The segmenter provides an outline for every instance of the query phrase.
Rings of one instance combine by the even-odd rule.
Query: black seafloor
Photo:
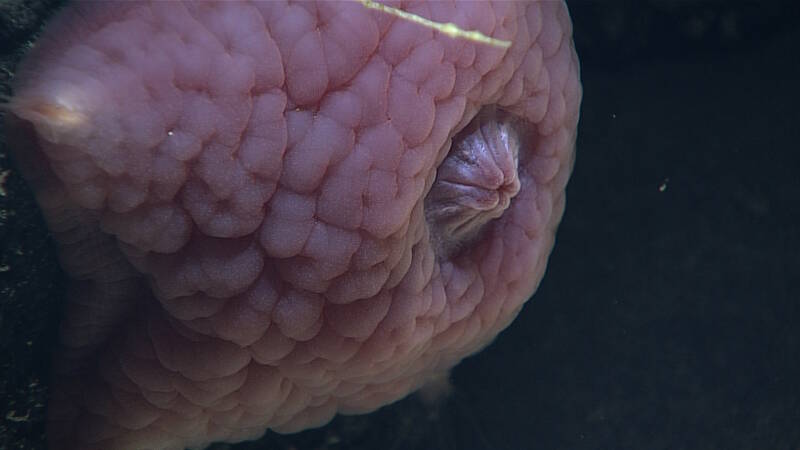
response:
[[[414,396],[367,416],[340,417],[324,428],[284,437],[270,433],[261,441],[217,448],[289,450],[343,449],[800,449],[800,98],[800,19],[795,2],[699,2],[650,0],[638,2],[570,2],[581,63],[584,93],[576,166],[568,188],[568,204],[545,280],[513,325],[485,351],[463,362],[453,371],[454,394],[437,408],[426,407]],[[0,449],[42,449],[48,363],[63,286],[53,248],[30,195],[16,170],[0,137]],[[0,93],[6,94],[6,73],[52,2],[7,2],[0,3]]]

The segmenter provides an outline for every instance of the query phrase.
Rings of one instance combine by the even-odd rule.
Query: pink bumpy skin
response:
[[[364,413],[401,398],[488,344],[515,317],[542,277],[565,202],[565,187],[572,166],[581,91],[568,11],[562,2],[405,2],[394,5],[420,16],[514,42],[508,49],[453,37],[352,1],[308,3],[254,2],[105,2],[72,4],[53,21],[20,67],[9,111],[9,138],[59,246],[63,267],[71,279],[49,406],[51,448],[116,449],[203,447],[214,441],[238,441],[259,437],[267,428],[288,433],[326,423],[337,413]]]

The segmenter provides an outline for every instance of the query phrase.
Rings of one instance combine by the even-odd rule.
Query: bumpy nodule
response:
[[[420,2],[399,5],[412,14],[513,42],[509,49],[453,37],[355,2],[102,2],[74,2],[53,20],[19,68],[7,119],[9,142],[57,241],[64,270],[71,277],[51,391],[48,438],[53,449],[180,449],[256,438],[267,429],[290,432],[324,424],[337,413],[365,413],[402,397],[450,370],[462,358],[485,346],[510,323],[540,282],[564,206],[564,189],[571,170],[581,91],[568,11],[561,2]]]

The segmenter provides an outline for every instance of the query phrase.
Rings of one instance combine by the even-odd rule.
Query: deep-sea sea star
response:
[[[13,150],[59,245],[63,267],[71,279],[51,401],[49,438],[52,448],[179,448],[255,438],[270,428],[284,433],[320,425],[337,413],[363,413],[403,397],[481,348],[509,324],[540,281],[564,206],[564,190],[571,168],[581,92],[568,12],[561,2],[437,2],[400,5],[404,11],[512,44],[508,48],[453,36],[354,2],[104,2],[74,3],[55,18],[19,68],[7,129]]]

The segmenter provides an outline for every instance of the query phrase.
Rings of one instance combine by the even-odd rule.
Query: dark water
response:
[[[365,417],[339,417],[327,427],[291,436],[268,435],[263,442],[236,445],[237,449],[800,449],[800,99],[800,13],[793,2],[649,2],[571,3],[584,88],[577,161],[568,189],[568,204],[544,282],[515,322],[484,352],[463,362],[453,371],[454,394],[435,408],[412,397]],[[46,325],[59,298],[58,265],[22,181],[12,172],[0,202],[0,222],[3,264],[12,268],[0,273],[2,382],[0,448],[39,448],[45,366],[42,360],[53,334]],[[0,159],[1,171],[10,167],[7,159]]]

